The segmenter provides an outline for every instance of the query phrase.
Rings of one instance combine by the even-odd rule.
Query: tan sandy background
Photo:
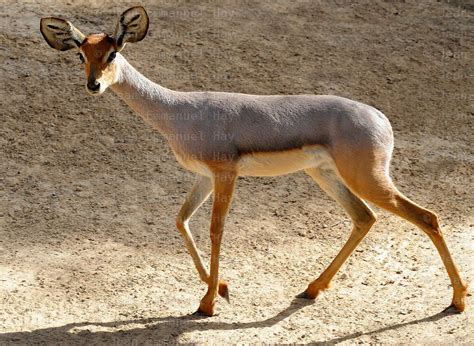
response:
[[[302,173],[277,178],[241,178],[224,235],[221,274],[230,283],[231,305],[219,300],[218,316],[207,319],[192,317],[206,288],[201,284],[175,227],[175,217],[194,176],[178,166],[160,134],[147,127],[110,91],[98,98],[85,94],[83,72],[74,52],[60,53],[49,48],[39,33],[39,17],[55,15],[71,19],[84,33],[112,30],[116,15],[137,2],[113,1],[1,1],[0,9],[1,146],[0,175],[0,344],[60,344],[251,343],[412,343],[473,343],[473,308],[458,316],[440,313],[452,299],[449,281],[433,245],[425,235],[406,222],[377,209],[378,222],[334,280],[333,287],[311,304],[292,299],[331,262],[349,235],[350,223],[344,212]],[[172,0],[144,2],[151,19],[149,35],[143,42],[125,47],[124,56],[145,75],[167,87],[182,90],[220,90],[264,94],[335,94],[352,98],[378,107],[391,119],[396,139],[392,173],[397,184],[409,197],[439,214],[445,237],[466,281],[474,278],[473,172],[474,168],[473,6],[467,1],[322,1]],[[198,245],[208,259],[209,201],[190,222]]]

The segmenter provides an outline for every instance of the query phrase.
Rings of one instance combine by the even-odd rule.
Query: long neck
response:
[[[138,114],[148,123],[164,134],[168,133],[171,129],[172,124],[170,122],[173,118],[173,105],[175,105],[177,100],[177,93],[161,86],[151,81],[144,76],[133,67],[128,62],[121,54],[117,54],[116,59],[118,78],[117,82],[112,85],[111,89],[119,96]]]

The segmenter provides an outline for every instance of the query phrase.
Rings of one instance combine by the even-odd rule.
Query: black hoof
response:
[[[444,309],[442,312],[448,314],[459,314],[461,313],[452,303],[451,305]]]
[[[313,299],[309,297],[306,291],[304,291],[299,294],[295,296],[295,298],[302,299],[309,299],[313,300]]]
[[[208,317],[208,316],[198,309],[198,310],[191,314],[191,316],[202,317]]]
[[[215,313],[212,315],[207,314],[199,309],[198,310],[191,314],[191,316],[203,318],[213,317],[214,316],[218,316],[219,314],[220,313]]]

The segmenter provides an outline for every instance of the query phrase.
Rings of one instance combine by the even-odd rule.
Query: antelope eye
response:
[[[81,64],[85,63],[85,61],[83,55],[80,53],[76,54],[78,55],[81,62]]]
[[[111,63],[115,58],[116,56],[116,52],[114,51],[112,52],[111,52],[107,60],[107,63]]]

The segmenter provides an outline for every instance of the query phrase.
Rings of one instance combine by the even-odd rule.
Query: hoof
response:
[[[206,294],[201,301],[199,307],[197,311],[198,314],[209,317],[215,315],[215,298],[211,297]]]
[[[203,311],[199,309],[190,315],[193,315],[191,316],[202,317],[211,317],[216,315],[217,314],[212,314],[210,315]]]
[[[464,311],[465,309],[465,296],[467,296],[467,291],[466,294],[461,298],[454,298],[450,306],[449,306],[443,311],[446,312],[453,312],[460,313]]]
[[[308,294],[306,290],[296,295],[295,298],[302,299],[309,299],[313,300],[316,298],[311,298]]]
[[[218,315],[214,313],[214,309],[212,308],[209,310],[204,309],[200,306],[197,311],[192,314],[193,316],[210,317]]]
[[[330,285],[320,286],[315,288],[310,286],[312,285],[310,284],[307,289],[303,292],[297,295],[296,298],[300,298],[309,299],[313,300],[317,298],[321,292],[330,287],[328,286]]]
[[[458,314],[465,310],[463,306],[462,309],[461,309],[453,304],[452,304],[446,308],[442,311],[443,313],[452,314]]]
[[[224,281],[220,281],[219,284],[218,290],[218,294],[222,297],[229,303],[230,303],[230,299],[229,295],[228,284]]]
[[[305,290],[305,291],[297,295],[296,298],[300,298],[304,299],[315,300],[319,295],[322,291],[323,290],[316,290],[314,293],[308,290]]]
[[[461,291],[457,291],[454,295],[451,305],[444,310],[444,312],[459,313],[463,312],[465,310],[466,304],[465,302],[468,295],[468,284],[465,282],[461,282],[462,287]]]

